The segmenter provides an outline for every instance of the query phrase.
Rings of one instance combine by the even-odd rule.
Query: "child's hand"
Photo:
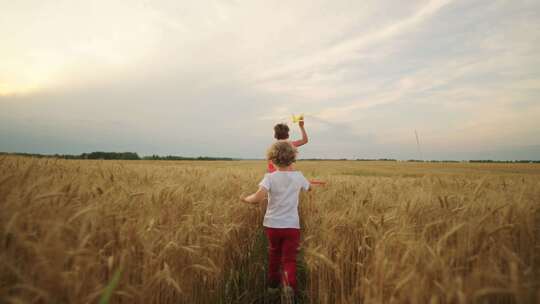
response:
[[[299,127],[302,128],[304,127],[304,120],[303,119],[299,121]]]
[[[242,193],[239,198],[240,200],[241,201],[245,203],[249,203],[246,198],[247,198],[247,194],[246,196],[244,193]]]
[[[309,180],[311,186],[325,186],[326,184],[326,182],[325,181],[315,180]]]

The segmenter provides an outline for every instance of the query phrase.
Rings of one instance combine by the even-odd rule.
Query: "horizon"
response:
[[[49,154],[20,152],[10,152],[0,151],[0,155],[28,156],[32,157],[36,156],[41,157],[81,157],[86,154],[97,153],[109,153],[113,154],[134,153],[142,160],[152,157],[158,157],[158,160],[169,160],[164,158],[171,157],[184,158],[187,160],[197,160],[197,158],[216,160],[231,160],[235,161],[242,160],[249,160],[266,161],[267,159],[263,157],[247,158],[237,157],[225,155],[216,155],[212,156],[204,155],[187,155],[155,154],[140,154],[135,151],[99,151],[85,152],[78,154],[69,154],[53,153]],[[299,161],[338,161],[342,160],[349,161],[387,161],[440,162],[514,162],[540,162],[540,158],[534,158],[526,159],[522,158],[518,159],[503,159],[481,158],[457,159],[433,159],[403,158],[377,157],[377,158],[346,157],[338,158],[305,158],[300,156],[296,159]]]
[[[400,3],[390,2],[301,1],[285,4],[269,1],[211,1],[185,2],[161,1],[129,3],[122,1],[60,1],[52,3],[31,0],[23,2],[8,2],[0,5],[0,33],[4,38],[0,59],[0,151],[47,154],[80,154],[93,151],[132,151],[142,155],[221,156],[245,159],[263,158],[266,149],[273,141],[273,125],[280,122],[288,122],[293,140],[299,138],[299,128],[291,122],[291,115],[305,113],[309,143],[299,149],[301,158],[347,159],[514,160],[538,160],[540,153],[540,56],[540,1],[491,1],[435,0]]]

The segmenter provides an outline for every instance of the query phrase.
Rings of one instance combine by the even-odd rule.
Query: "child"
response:
[[[277,171],[265,175],[257,192],[246,197],[241,197],[242,201],[249,203],[257,203],[263,201],[268,193],[268,203],[263,223],[269,244],[269,258],[268,277],[270,288],[277,288],[282,282],[285,292],[297,291],[296,272],[296,256],[298,251],[300,236],[300,230],[298,210],[299,194],[301,190],[310,191],[310,184],[300,171],[294,170],[292,165],[296,159],[297,150],[290,142],[281,140],[274,143],[267,152],[267,159],[277,167]],[[283,269],[280,275],[280,265]]]
[[[289,128],[285,123],[281,123],[274,126],[274,135],[275,139],[279,140],[284,141],[288,140],[289,136]],[[302,139],[290,142],[294,147],[298,147],[308,143],[308,137],[306,132],[304,128],[304,121],[303,119],[299,121],[299,125],[302,135]],[[268,172],[271,173],[277,170],[270,160],[268,160]]]

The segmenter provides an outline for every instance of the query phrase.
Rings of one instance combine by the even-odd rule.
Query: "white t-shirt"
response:
[[[302,188],[305,191],[309,190],[310,184],[300,171],[276,171],[272,173],[267,173],[259,184],[259,186],[264,187],[268,192],[268,204],[263,223],[263,226],[273,228],[300,228],[298,212],[298,205],[299,193]]]

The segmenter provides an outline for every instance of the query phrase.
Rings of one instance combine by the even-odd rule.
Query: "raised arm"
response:
[[[302,135],[302,139],[294,141],[293,140],[293,145],[297,147],[304,145],[307,143],[308,143],[308,137],[304,127],[304,120],[300,120],[302,121],[299,121],[299,125]]]
[[[243,202],[250,203],[254,203],[252,204],[258,203],[264,200],[267,196],[267,190],[263,187],[259,187],[258,191],[250,195],[246,196],[241,196],[240,198]]]

